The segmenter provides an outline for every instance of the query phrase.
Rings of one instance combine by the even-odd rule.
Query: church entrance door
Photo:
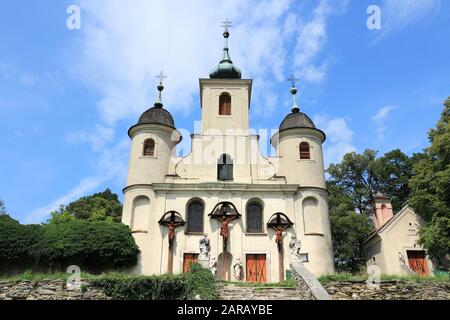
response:
[[[408,261],[410,267],[413,271],[422,276],[424,276],[428,275],[428,270],[425,253],[424,251],[407,251]]]
[[[266,254],[247,254],[246,259],[246,278],[247,282],[256,282],[263,283],[267,282],[266,267]]]
[[[197,263],[199,254],[184,253],[183,268],[183,273],[185,273],[189,272],[191,263]]]

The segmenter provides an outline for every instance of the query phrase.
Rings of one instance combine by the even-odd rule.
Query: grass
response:
[[[53,280],[66,280],[72,275],[62,272],[35,273],[35,272],[27,271],[20,274],[12,275],[4,275],[0,274],[0,280],[19,281],[30,281]],[[397,281],[420,282],[425,282],[429,281],[438,282],[446,282],[450,283],[450,274],[441,274],[434,277],[423,277],[416,275],[396,276],[398,275],[382,275],[381,280],[388,281],[399,280]],[[365,281],[368,279],[368,275],[363,273],[358,274],[344,273],[335,273],[337,274],[326,275],[319,277],[319,281],[323,284],[331,282],[354,281]],[[220,281],[220,283],[229,284],[245,287],[287,287],[294,288],[296,285],[295,279],[290,279],[285,281],[277,283],[260,283],[238,282],[232,282]],[[121,272],[108,272],[96,275],[88,273],[81,273],[81,279],[91,280],[109,277],[117,278],[120,277],[129,278],[134,276],[130,274]]]
[[[51,272],[43,273],[28,271],[24,272],[19,274],[11,275],[0,274],[0,280],[15,281],[31,281],[54,280],[66,280],[72,275],[64,272]],[[82,271],[81,275],[81,279],[90,280],[102,278],[107,277],[132,277],[133,275],[127,273],[113,272],[109,272],[96,275],[88,273],[83,273]]]
[[[232,284],[236,286],[244,287],[261,288],[276,288],[280,287],[289,288],[294,288],[296,287],[296,283],[295,279],[290,279],[281,282],[275,283],[263,283],[243,282],[236,282],[220,281],[220,283],[227,284]]]
[[[396,281],[417,282],[430,282],[428,281],[437,282],[450,282],[450,277],[447,273],[447,275],[437,275],[433,277],[429,276],[425,277],[417,275],[407,275],[403,276],[393,275],[382,275],[381,278],[382,281],[391,281],[398,280]],[[324,284],[331,282],[354,281],[366,281],[370,277],[366,274],[362,274],[338,273],[336,274],[326,275],[319,277],[319,281]]]

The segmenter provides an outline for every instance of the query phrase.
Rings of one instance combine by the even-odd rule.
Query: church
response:
[[[171,114],[164,108],[161,97],[163,89],[163,74],[158,87],[159,97],[154,106],[144,112],[136,124],[129,129],[128,134],[131,139],[131,148],[126,186],[124,190],[124,204],[122,222],[129,225],[141,252],[137,266],[132,271],[136,274],[146,275],[188,272],[190,263],[206,259],[219,279],[255,282],[280,282],[289,274],[291,259],[290,251],[294,246],[306,269],[317,276],[334,272],[331,234],[328,207],[328,193],[325,182],[322,145],[327,137],[300,108],[296,100],[297,91],[294,79],[290,91],[293,98],[292,110],[284,118],[270,141],[275,151],[275,156],[263,156],[259,150],[259,136],[251,133],[249,113],[251,105],[252,79],[242,79],[241,72],[233,63],[229,55],[228,39],[230,35],[228,21],[225,25],[223,58],[207,79],[199,79],[200,93],[201,131],[191,135],[192,143],[190,155],[177,156],[175,150],[182,137]],[[236,274],[236,265],[240,271]]]

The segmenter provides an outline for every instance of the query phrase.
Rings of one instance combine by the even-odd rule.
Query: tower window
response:
[[[226,154],[222,154],[224,155],[221,155],[218,161],[218,168],[217,173],[219,182],[220,181],[228,181],[233,180],[233,164],[232,160],[230,156]]]
[[[247,227],[247,233],[259,233],[263,232],[263,220],[262,207],[258,203],[252,202],[247,207],[246,217]]]
[[[219,115],[231,115],[231,96],[227,93],[223,93],[220,95],[219,102]]]
[[[300,143],[300,159],[310,159],[310,147],[309,143],[305,142],[301,142],[303,143]]]
[[[147,139],[144,141],[143,156],[148,156],[153,157],[155,154],[155,141],[152,139]]]
[[[187,221],[187,232],[190,233],[203,233],[204,226],[203,223],[204,208],[203,204],[200,200],[196,200],[191,202],[188,206]]]

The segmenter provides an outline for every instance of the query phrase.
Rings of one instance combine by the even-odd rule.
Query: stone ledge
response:
[[[66,288],[66,281],[62,280],[22,281],[8,281],[2,280],[0,283],[0,300],[111,300],[111,298],[107,296],[98,288],[94,287],[87,281],[82,280],[81,283],[83,290],[77,290]]]
[[[332,298],[328,293],[323,287],[314,275],[313,275],[305,268],[303,264],[297,261],[292,261],[291,266],[294,276],[296,279],[299,287],[306,287],[309,291],[314,300],[331,300]]]

